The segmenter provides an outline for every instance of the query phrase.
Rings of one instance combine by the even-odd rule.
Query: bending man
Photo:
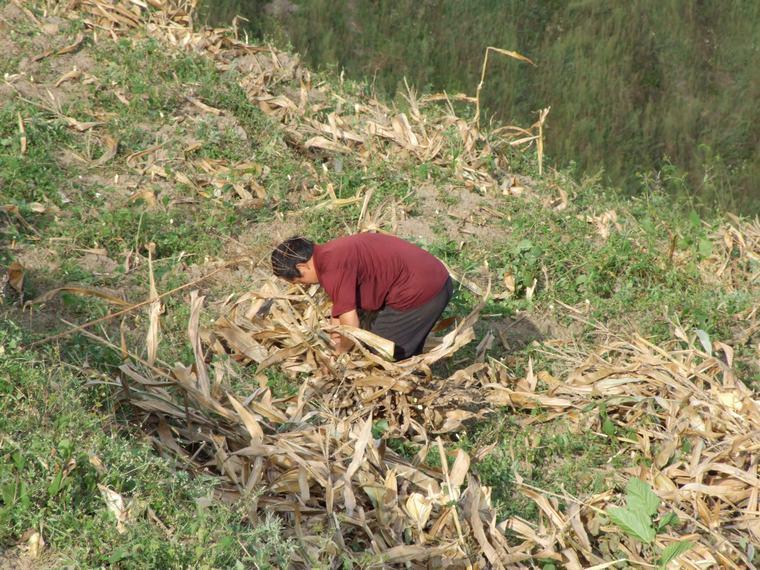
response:
[[[332,323],[360,327],[360,315],[376,311],[375,319],[367,328],[372,332],[395,343],[394,359],[401,360],[421,353],[427,336],[450,300],[453,290],[452,281],[444,265],[432,255],[418,247],[399,238],[383,234],[364,233],[339,238],[320,245],[302,237],[293,237],[278,245],[272,253],[271,260],[274,274],[293,283],[311,284],[320,283],[332,301]],[[336,332],[331,334],[335,351],[340,354],[352,349],[352,341]]]

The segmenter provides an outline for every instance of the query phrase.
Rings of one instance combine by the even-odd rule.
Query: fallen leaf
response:
[[[15,261],[10,264],[7,271],[8,273],[8,283],[19,295],[23,295],[23,288],[25,273],[25,269],[19,262]]]
[[[433,505],[430,499],[419,493],[415,492],[410,495],[405,503],[406,511],[415,523],[419,531],[422,531],[426,525],[432,512]]]
[[[105,149],[102,155],[97,160],[92,163],[92,166],[101,166],[111,160],[116,156],[118,149],[118,141],[109,135],[102,136],[102,143]]]
[[[131,306],[132,304],[125,300],[106,292],[95,289],[75,286],[66,286],[53,289],[39,296],[32,300],[27,302],[27,305],[34,305],[48,302],[57,295],[63,292],[86,297],[88,296],[101,298],[113,304],[121,306]]]
[[[34,532],[28,540],[27,542],[29,549],[29,557],[33,559],[39,558],[45,546],[45,542],[42,536],[39,532]]]
[[[123,534],[126,532],[126,528],[125,524],[128,520],[129,514],[124,498],[117,492],[101,484],[97,484],[98,488],[100,491],[102,496],[106,503],[108,510],[115,516],[118,533]]]

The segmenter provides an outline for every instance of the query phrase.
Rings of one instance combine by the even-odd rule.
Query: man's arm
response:
[[[353,346],[353,341],[336,332],[332,332],[330,336],[333,343],[334,351],[338,354],[342,354],[348,352]],[[338,318],[332,317],[332,325],[345,325],[359,328],[360,324],[359,317],[357,312],[355,309],[342,314]]]

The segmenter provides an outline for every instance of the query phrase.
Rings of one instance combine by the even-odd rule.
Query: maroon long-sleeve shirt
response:
[[[414,309],[424,304],[440,292],[449,276],[445,267],[437,258],[420,248],[399,238],[383,234],[363,233],[336,239],[321,245],[315,244],[313,258],[319,281],[333,302],[332,316],[335,317],[355,309],[374,311],[386,305],[398,310]]]

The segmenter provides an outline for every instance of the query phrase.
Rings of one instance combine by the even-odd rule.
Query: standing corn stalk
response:
[[[489,51],[493,51],[536,66],[534,62],[525,56],[517,52],[488,46],[485,52],[482,68],[480,81],[477,87],[475,101],[476,105],[475,120],[476,128],[480,130],[480,97],[481,91],[484,85],[488,61]],[[550,106],[539,111],[539,117],[537,122],[532,125],[532,129],[538,128],[538,134],[531,137],[536,140],[539,175],[543,174],[543,125],[550,110]],[[519,142],[526,142],[525,138]],[[528,137],[527,141],[531,140]]]
[[[534,62],[525,56],[517,52],[502,49],[489,46],[486,49],[483,62],[481,76],[476,92],[476,107],[475,122],[478,129],[480,126],[480,94],[485,81],[485,78],[488,61],[489,50],[529,63],[535,66]]]

